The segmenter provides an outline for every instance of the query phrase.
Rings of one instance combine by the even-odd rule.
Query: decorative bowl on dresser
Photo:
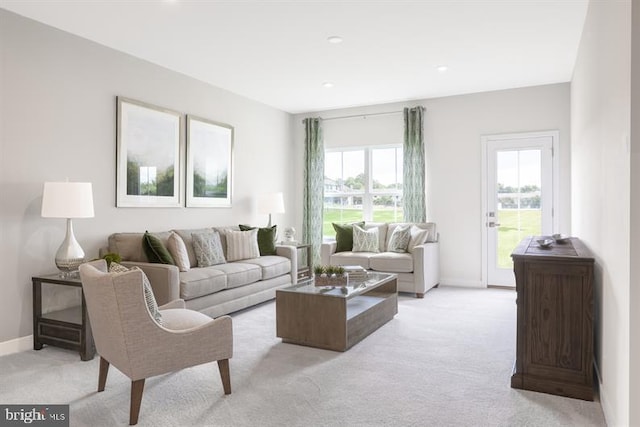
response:
[[[593,280],[594,258],[582,242],[574,237],[556,242],[548,248],[541,248],[535,241],[541,237],[526,237],[511,255],[514,262],[517,296],[517,328],[516,359],[510,387],[593,401]]]

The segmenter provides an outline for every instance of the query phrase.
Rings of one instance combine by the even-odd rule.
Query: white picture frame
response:
[[[233,155],[234,128],[230,125],[216,122],[191,115],[187,115],[186,122],[187,133],[186,178],[186,207],[232,207]]]
[[[122,97],[117,97],[117,136],[116,207],[180,207],[184,206],[183,177],[182,167],[184,150],[183,125],[183,117],[181,113]]]

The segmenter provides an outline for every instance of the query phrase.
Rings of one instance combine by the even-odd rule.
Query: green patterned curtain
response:
[[[320,265],[320,248],[323,237],[323,210],[324,188],[324,148],[321,121],[319,118],[308,118],[304,119],[305,131],[305,148],[304,191],[303,234],[303,238],[305,242],[312,245],[312,256],[311,265]]]
[[[423,119],[424,107],[420,106],[413,108],[404,108],[403,179],[403,202],[404,220],[407,222],[426,222],[425,181],[425,152],[423,132]]]

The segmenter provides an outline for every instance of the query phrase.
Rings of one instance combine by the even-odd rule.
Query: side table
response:
[[[311,254],[312,246],[309,244],[294,242],[289,242],[283,241],[279,244],[283,245],[296,247],[298,254],[298,264],[297,268],[298,272],[297,277],[297,284],[312,277],[312,267],[311,263],[312,257],[312,252]]]
[[[33,344],[34,350],[41,350],[44,344],[51,345],[67,349],[79,351],[81,360],[86,361],[93,359],[95,354],[95,349],[84,297],[81,289],[82,298],[81,305],[43,314],[42,309],[42,284],[45,283],[64,286],[82,287],[80,277],[70,277],[62,278],[57,274],[32,277],[33,289]]]

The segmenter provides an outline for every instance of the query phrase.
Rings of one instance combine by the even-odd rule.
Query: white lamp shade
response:
[[[258,207],[259,213],[265,214],[278,213],[285,213],[284,200],[282,191],[277,193],[273,193],[262,195],[258,200]]]
[[[87,218],[94,217],[94,212],[92,190],[92,184],[83,182],[45,182],[44,185],[41,216],[51,218]]]

